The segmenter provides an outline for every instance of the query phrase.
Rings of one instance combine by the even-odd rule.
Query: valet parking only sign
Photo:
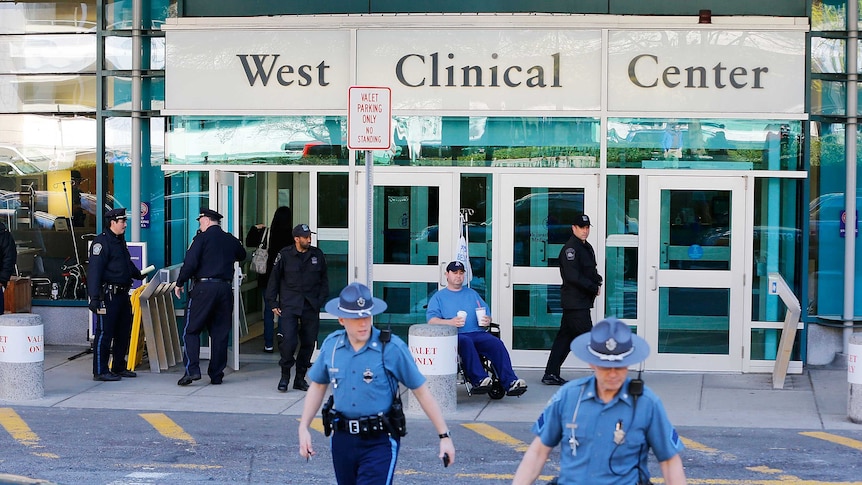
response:
[[[391,89],[387,87],[350,86],[349,90],[348,133],[348,148],[356,150],[388,150],[391,145]]]

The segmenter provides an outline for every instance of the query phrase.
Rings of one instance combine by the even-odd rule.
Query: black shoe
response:
[[[211,378],[211,384],[214,385],[221,385],[223,382],[223,378],[221,377],[213,377],[215,378]]]
[[[190,384],[194,381],[202,379],[200,374],[197,374],[193,376],[187,375],[185,375],[176,383],[180,386],[186,386]]]
[[[304,378],[302,379],[298,379],[294,380],[293,389],[299,390],[302,391],[306,391],[309,389],[309,385]]]
[[[111,372],[115,375],[125,378],[133,378],[137,377],[137,376],[136,372],[127,370],[124,369],[119,372]]]
[[[551,385],[560,386],[566,383],[568,381],[556,375],[550,374],[545,374],[542,379],[542,383],[546,385]]]
[[[289,381],[289,377],[287,377],[283,376],[280,380],[277,387],[278,391],[282,392],[286,392],[288,389]]]
[[[94,374],[93,379],[95,381],[105,381],[103,382],[120,381],[122,376],[113,374],[108,372],[101,374]]]
[[[271,355],[274,351],[273,347],[271,346],[265,346],[263,350],[266,353],[270,353]]]

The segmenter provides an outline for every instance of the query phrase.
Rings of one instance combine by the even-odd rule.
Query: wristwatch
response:
[[[438,435],[439,439],[450,438],[451,438],[451,435],[449,430],[447,430],[447,431],[443,433]]]

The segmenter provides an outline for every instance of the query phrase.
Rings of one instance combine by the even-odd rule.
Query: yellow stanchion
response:
[[[141,323],[142,319],[142,312],[140,302],[140,295],[148,284],[143,284],[132,292],[130,299],[132,310],[133,318],[127,365],[128,370],[133,371],[137,366],[141,364],[143,359],[144,341]]]

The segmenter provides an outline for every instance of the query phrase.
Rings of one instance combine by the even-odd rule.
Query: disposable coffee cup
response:
[[[464,319],[466,319],[467,313],[467,312],[462,310],[457,312],[457,317]]]
[[[486,326],[486,325],[483,321],[483,320],[486,315],[486,309],[483,307],[478,307],[477,309],[476,307],[476,312],[477,320],[480,326]]]

